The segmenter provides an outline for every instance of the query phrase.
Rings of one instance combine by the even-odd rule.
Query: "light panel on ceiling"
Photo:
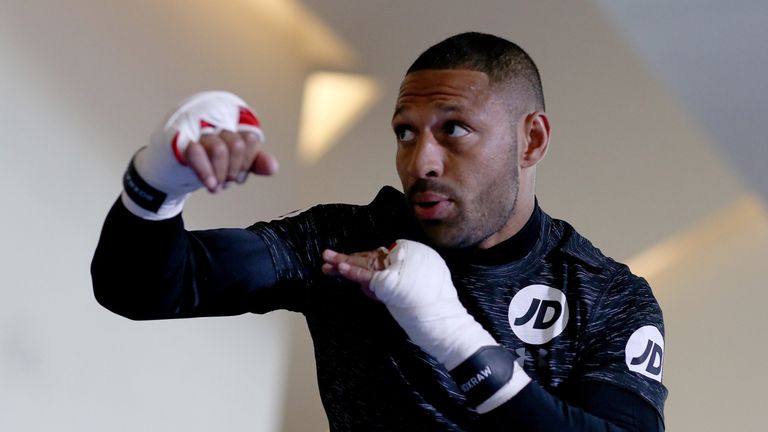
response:
[[[307,164],[314,164],[334,145],[343,134],[359,120],[376,101],[380,93],[379,85],[375,80],[367,76],[333,72],[315,72],[308,76],[305,82],[299,136],[298,156],[301,161]]]

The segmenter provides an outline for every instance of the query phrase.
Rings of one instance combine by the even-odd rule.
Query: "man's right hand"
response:
[[[244,183],[249,173],[272,176],[278,169],[277,159],[260,149],[264,137],[258,120],[246,103],[235,95],[225,92],[203,92],[186,99],[163,122],[153,134],[149,145],[139,150],[131,162],[124,178],[123,202],[131,212],[143,218],[153,220],[167,219],[180,213],[188,194],[203,186],[215,193],[233,182]]]

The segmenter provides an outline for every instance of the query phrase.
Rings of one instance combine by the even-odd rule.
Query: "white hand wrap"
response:
[[[413,241],[399,239],[385,260],[386,268],[375,273],[369,286],[374,295],[386,305],[391,314],[413,342],[435,358],[451,371],[477,353],[481,348],[499,345],[494,339],[466,310],[459,300],[448,267],[438,253],[426,245]],[[519,364],[505,365],[514,369],[511,379],[488,397],[478,401],[475,409],[481,413],[490,411],[513,397],[531,381]]]
[[[136,193],[123,192],[122,201],[131,212],[144,219],[157,220],[170,218],[180,213],[189,194],[202,186],[194,171],[186,165],[183,154],[190,142],[199,140],[202,134],[216,134],[223,130],[238,132],[253,132],[262,142],[264,137],[258,120],[245,102],[235,94],[219,91],[210,91],[196,94],[183,101],[153,133],[148,146],[139,150],[132,161],[136,174],[151,187],[165,194],[157,206],[148,206],[140,200],[136,199]],[[135,190],[138,186],[130,188]]]
[[[370,285],[371,291],[386,305],[391,314],[415,344],[434,357],[450,371],[473,354],[481,347],[489,345],[498,345],[491,335],[469,314],[459,300],[451,279],[450,273],[443,259],[430,247],[414,241],[398,240],[386,259],[387,269],[375,273]]]

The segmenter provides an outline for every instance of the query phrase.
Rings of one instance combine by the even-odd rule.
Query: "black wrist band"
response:
[[[502,346],[495,345],[482,347],[474,354],[455,368],[449,373],[465,394],[469,405],[475,408],[489,398],[502,387],[509,382],[513,374],[515,357]]]
[[[146,210],[157,213],[167,196],[167,194],[153,187],[140,177],[134,165],[134,157],[130,162],[123,177],[123,187],[128,196],[138,205]]]

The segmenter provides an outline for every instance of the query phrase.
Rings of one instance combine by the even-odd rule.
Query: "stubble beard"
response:
[[[519,173],[517,165],[513,165],[511,172],[503,179],[495,179],[478,195],[474,199],[470,197],[454,204],[459,206],[459,213],[454,217],[448,220],[420,221],[421,228],[431,245],[440,248],[453,249],[474,247],[502,229],[515,214],[519,189]]]

